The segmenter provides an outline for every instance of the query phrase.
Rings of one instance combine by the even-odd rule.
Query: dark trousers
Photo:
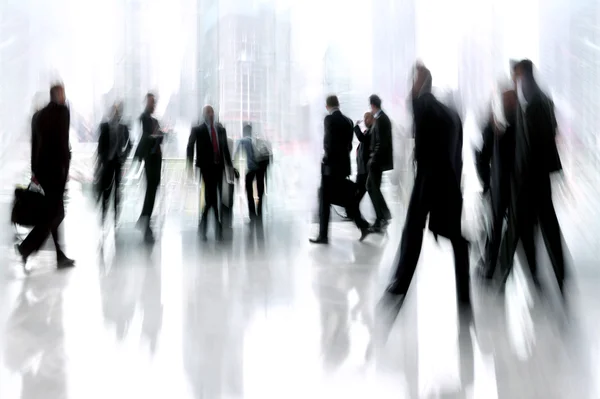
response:
[[[146,180],[146,192],[141,215],[142,218],[146,218],[149,222],[153,212],[155,204],[157,191],[160,185],[162,166],[162,158],[160,154],[154,154],[147,157],[144,161],[144,168]]]
[[[407,212],[407,215],[403,231],[400,245],[395,258],[396,268],[394,279],[397,286],[397,294],[406,294],[414,275],[420,255],[427,218],[430,208],[431,197],[424,200],[419,189],[413,189]],[[454,237],[450,237],[453,248],[455,265],[455,273],[457,296],[460,302],[468,302],[470,298],[469,285],[470,285],[469,268],[469,250],[468,243],[459,233]]]
[[[503,240],[500,258],[500,263],[505,271],[505,281],[513,267],[514,257],[519,241],[522,242],[526,258],[533,278],[537,280],[537,263],[535,247],[535,228],[539,225],[560,289],[562,290],[565,277],[565,263],[561,231],[552,201],[551,183],[549,176],[537,184],[532,184],[522,191],[516,204],[509,209],[509,221]]]
[[[122,165],[120,161],[116,160],[112,160],[105,163],[102,167],[102,174],[101,178],[102,190],[102,221],[105,222],[111,195],[114,191],[114,208],[115,222],[118,220],[118,212],[120,201],[120,189],[122,174]]]
[[[368,174],[364,173],[365,174],[357,174],[356,180],[357,188],[357,200],[359,205],[367,191],[367,182]]]
[[[263,198],[265,186],[265,178],[266,168],[259,168],[259,169],[247,172],[245,179],[245,186],[247,197],[249,213],[251,220],[256,216],[260,218],[262,215],[262,208]],[[255,178],[256,180],[258,195],[258,202],[255,206],[255,204],[253,185]]]
[[[319,192],[319,215],[320,223],[319,238],[328,238],[330,214],[332,204],[338,205],[344,207],[349,218],[353,219],[356,225],[360,229],[364,229],[369,227],[368,223],[362,216],[359,209],[359,204],[356,198],[356,187],[354,183],[344,177],[327,176],[323,175]]]
[[[376,168],[372,168],[369,172],[366,184],[367,190],[372,201],[376,214],[377,222],[379,223],[387,221],[391,219],[391,214],[388,207],[384,197],[381,191],[382,171]]]
[[[222,234],[222,222],[219,215],[220,209],[219,199],[222,191],[223,177],[224,170],[222,166],[217,165],[210,169],[201,169],[201,176],[204,183],[204,187],[205,203],[201,218],[200,226],[202,235],[206,235],[208,214],[211,209],[213,210],[215,218],[217,236],[218,235]]]
[[[491,204],[492,208],[492,222],[491,231],[487,238],[485,250],[485,257],[484,262],[485,266],[484,273],[489,277],[493,277],[497,265],[502,237],[504,221],[506,217],[510,201],[510,183],[501,188],[499,194],[492,198]]]
[[[50,234],[51,234],[54,242],[58,259],[65,257],[60,247],[60,239],[58,229],[63,220],[65,215],[64,206],[64,194],[66,181],[57,182],[53,179],[43,180],[38,175],[38,180],[43,189],[44,189],[47,207],[47,216],[37,225],[36,225],[21,244],[19,248],[22,255],[26,258],[40,249]]]

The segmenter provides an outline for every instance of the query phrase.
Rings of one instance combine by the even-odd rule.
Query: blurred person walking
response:
[[[234,155],[235,159],[241,150],[245,153],[247,170],[245,178],[245,187],[247,196],[249,215],[251,222],[258,221],[262,221],[263,198],[265,189],[265,181],[267,169],[270,162],[269,155],[260,153],[261,149],[256,145],[257,139],[253,137],[252,125],[246,123],[243,128],[243,137],[239,142]],[[254,181],[256,181],[258,200],[255,204],[254,191]]]
[[[513,89],[501,88],[501,109],[497,110],[502,115],[495,115],[493,110],[491,110],[489,119],[482,132],[483,140],[483,146],[475,155],[477,171],[483,186],[483,193],[490,196],[492,212],[492,220],[485,246],[485,253],[476,270],[479,276],[487,280],[491,280],[496,269],[505,219],[508,211],[511,192],[510,181],[514,163],[517,104],[517,94]],[[524,245],[525,252],[535,250],[532,246]]]
[[[356,159],[357,165],[357,170],[356,183],[358,187],[358,199],[359,205],[367,191],[368,165],[371,153],[371,132],[374,121],[373,114],[370,112],[365,112],[362,123],[363,122],[365,126],[365,130],[363,132],[360,126],[360,121],[357,122],[354,128],[354,133],[360,144],[357,149]]]
[[[115,228],[117,225],[121,193],[120,190],[123,166],[129,155],[132,149],[128,127],[122,122],[123,108],[123,104],[119,102],[113,105],[111,114],[109,120],[100,124],[99,131],[100,131],[97,150],[97,166],[98,170],[97,174],[100,179],[100,192],[102,203],[102,224],[104,225],[106,220],[111,194],[114,193],[114,218]]]
[[[151,226],[151,219],[155,204],[157,191],[160,185],[162,168],[162,152],[161,145],[165,135],[161,132],[158,120],[152,116],[155,110],[156,104],[156,96],[150,92],[146,96],[146,104],[144,112],[140,115],[140,120],[142,127],[142,135],[135,152],[135,158],[139,161],[143,161],[146,180],[146,192],[141,214],[137,224],[144,233],[145,240],[149,242],[154,242],[154,236]]]
[[[370,151],[370,157],[368,161],[367,168],[368,175],[366,186],[374,206],[376,214],[376,220],[371,229],[372,232],[380,233],[384,231],[391,219],[391,214],[381,190],[382,173],[393,169],[392,123],[386,113],[381,109],[382,101],[376,94],[369,96],[369,102],[374,120],[373,126],[371,130]]]
[[[514,257],[518,242],[523,241],[525,247],[532,249],[525,252],[534,284],[540,287],[535,249],[535,229],[539,225],[552,264],[559,288],[563,293],[565,276],[565,263],[561,231],[553,204],[550,174],[563,170],[556,143],[557,124],[552,100],[542,91],[535,80],[533,63],[529,60],[522,60],[513,66],[513,75],[518,101],[516,121],[514,174],[512,172],[508,223],[500,255],[500,264],[505,269],[504,283],[512,269]]]
[[[408,208],[400,245],[396,257],[397,266],[393,279],[387,289],[387,293],[400,296],[402,302],[407,293],[417,265],[421,250],[424,230],[429,215],[429,229],[437,239],[438,234],[451,240],[454,252],[457,295],[460,304],[470,305],[469,253],[468,242],[463,238],[461,230],[461,218],[463,198],[461,188],[463,130],[459,115],[438,101],[431,92],[432,79],[430,71],[423,65],[417,64],[412,94],[412,107],[414,118],[416,177]]]
[[[220,201],[222,190],[223,178],[227,168],[236,175],[237,171],[233,168],[226,130],[221,124],[215,121],[214,109],[209,104],[203,108],[203,123],[192,128],[187,147],[188,174],[192,173],[192,164],[196,155],[195,166],[200,169],[201,178],[204,183],[205,202],[199,226],[200,233],[203,240],[206,241],[208,212],[212,209],[214,213],[216,227],[215,231],[217,240],[223,240],[223,228],[220,216]]]
[[[328,244],[328,240],[330,213],[332,204],[342,205],[346,208],[346,212],[349,218],[353,219],[356,225],[361,231],[360,241],[364,240],[369,233],[369,223],[361,216],[356,195],[356,184],[348,179],[351,173],[350,153],[352,146],[354,123],[340,111],[338,96],[332,95],[326,98],[326,108],[329,114],[324,118],[324,154],[321,166],[321,186],[319,190],[319,235],[315,238],[308,239],[311,243],[320,244]]]
[[[67,257],[61,249],[59,233],[58,229],[65,216],[64,203],[64,194],[68,178],[71,155],[69,143],[70,111],[66,104],[66,98],[64,86],[60,83],[52,85],[50,89],[50,103],[32,116],[32,149],[31,160],[32,182],[40,185],[44,192],[46,208],[46,217],[36,225],[21,244],[16,246],[16,250],[21,257],[25,269],[28,258],[40,249],[50,233],[52,236],[56,250],[58,268],[65,268],[74,266],[75,262]]]

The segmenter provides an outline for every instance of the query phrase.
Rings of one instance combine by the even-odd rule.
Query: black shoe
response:
[[[309,242],[315,244],[328,244],[328,238],[323,237],[319,236],[317,238],[313,238],[309,239]]]
[[[63,256],[58,258],[57,261],[57,269],[61,269],[70,268],[75,266],[75,261],[71,259],[70,259],[63,255]]]
[[[371,231],[370,228],[362,228],[361,231],[361,237],[359,238],[359,242],[365,241],[364,240],[370,233],[371,235]]]

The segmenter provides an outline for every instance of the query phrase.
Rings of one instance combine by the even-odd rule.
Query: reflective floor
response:
[[[317,230],[304,212],[272,207],[263,228],[252,228],[238,214],[231,241],[202,243],[198,240],[196,215],[160,209],[158,241],[154,247],[145,246],[134,226],[134,216],[125,216],[118,230],[99,231],[96,212],[80,190],[72,189],[64,228],[67,253],[79,262],[75,270],[55,271],[51,246],[31,260],[32,274],[25,276],[11,248],[12,230],[2,232],[0,291],[0,399],[75,398],[209,398],[303,399],[310,398],[600,398],[600,296],[597,290],[600,274],[593,265],[595,247],[579,236],[576,215],[582,212],[575,205],[559,209],[576,272],[566,307],[558,300],[549,275],[542,294],[533,291],[519,266],[504,296],[474,285],[474,315],[458,315],[454,300],[452,257],[449,244],[427,235],[416,278],[405,305],[398,314],[393,304],[377,304],[388,277],[399,239],[404,211],[400,201],[393,206],[396,217],[387,237],[373,236],[358,244],[358,232],[350,222],[333,222],[329,247],[312,247],[306,239]]]

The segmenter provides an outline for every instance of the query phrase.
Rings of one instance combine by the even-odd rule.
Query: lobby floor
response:
[[[453,262],[449,243],[426,234],[418,271],[407,300],[397,316],[393,306],[377,306],[390,273],[403,221],[403,206],[394,204],[396,217],[387,236],[371,236],[363,243],[356,242],[359,234],[351,222],[332,222],[330,246],[311,246],[306,239],[316,230],[305,210],[286,210],[284,205],[271,207],[262,228],[252,228],[236,215],[232,240],[202,243],[198,238],[196,213],[186,213],[185,207],[169,210],[180,196],[171,194],[159,208],[157,244],[147,247],[134,227],[135,213],[128,209],[118,230],[99,231],[96,212],[79,190],[72,189],[64,228],[67,253],[78,262],[73,270],[55,271],[51,245],[30,261],[31,275],[25,276],[12,250],[13,234],[9,227],[2,234],[0,285],[0,399],[115,398],[244,399],[369,398],[544,398],[600,398],[600,307],[598,255],[594,229],[581,227],[586,215],[594,217],[591,206],[563,206],[560,214],[575,273],[566,307],[558,300],[551,278],[546,275],[543,295],[532,290],[520,266],[509,283],[505,296],[473,284],[473,316],[458,314],[455,304]],[[135,196],[126,206],[135,207]]]

